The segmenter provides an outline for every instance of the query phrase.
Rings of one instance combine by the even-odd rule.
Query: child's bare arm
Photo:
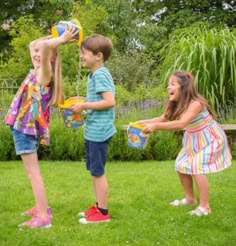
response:
[[[113,93],[110,91],[106,91],[108,92],[101,92],[103,99],[99,101],[91,102],[79,103],[72,105],[71,110],[78,113],[82,112],[82,111],[87,109],[102,110],[108,108],[114,107],[115,105],[115,99]]]
[[[158,122],[164,122],[168,120],[166,118],[163,113],[161,116],[153,118],[142,120],[136,121],[136,123],[141,124],[146,124]]]
[[[181,119],[165,122],[158,122],[147,124],[145,126],[143,130],[144,133],[150,133],[154,131],[155,130],[181,130],[185,128],[203,109],[205,107],[197,101],[195,101],[191,103],[186,111],[187,112],[184,112],[180,118]]]

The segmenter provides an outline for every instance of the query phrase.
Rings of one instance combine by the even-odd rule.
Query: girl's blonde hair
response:
[[[63,86],[62,75],[62,69],[61,62],[59,46],[50,51],[51,57],[51,61],[52,77],[50,82],[49,85],[51,87],[52,91],[52,97],[49,103],[51,105],[57,105],[64,102]],[[51,38],[50,36],[43,36],[31,42],[29,47],[31,48],[29,49],[37,49],[37,48],[39,44],[39,48],[42,44],[41,41],[47,40]],[[33,59],[32,56],[31,59]]]
[[[173,76],[177,77],[179,85],[180,85],[180,94],[179,99],[177,102],[168,100],[166,106],[164,114],[167,119],[172,120],[178,119],[181,115],[182,113],[186,111],[191,101],[199,101],[202,105],[206,107],[211,115],[215,118],[215,114],[205,98],[202,95],[198,94],[194,85],[194,78],[192,74],[182,70],[178,70],[169,76]]]
[[[62,77],[62,70],[60,52],[58,47],[54,49],[53,53],[53,57],[52,68],[53,74],[52,81],[50,84],[50,85],[52,88],[52,97],[50,103],[52,105],[57,105],[64,102],[63,84]]]

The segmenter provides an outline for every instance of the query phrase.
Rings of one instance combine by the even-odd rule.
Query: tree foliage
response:
[[[134,12],[137,13],[137,18],[139,23],[145,23],[138,30],[140,41],[146,48],[146,52],[153,56],[153,53],[156,60],[159,61],[159,54],[160,50],[169,40],[170,34],[177,29],[191,26],[199,22],[208,23],[212,28],[217,27],[225,28],[226,26],[232,28],[236,26],[236,1],[226,0],[228,1],[194,0],[177,0],[179,1],[169,0],[156,1],[148,0],[145,1],[135,0],[133,2],[132,0]],[[156,58],[154,55],[158,54]]]
[[[94,4],[92,0],[88,0],[81,4],[75,3],[73,7],[73,9],[72,16],[77,17],[80,21],[82,24],[84,32],[84,36],[90,35],[97,31],[97,27],[107,18],[108,14],[106,9],[105,6]],[[106,33],[102,33],[106,35],[108,34]]]
[[[20,18],[13,23],[10,33],[9,33],[12,38],[10,45],[12,48],[10,57],[7,62],[2,61],[0,64],[0,76],[5,77],[10,77],[23,78],[32,66],[30,55],[29,51],[28,46],[31,41],[40,37],[44,35],[43,31],[36,23],[32,16],[26,16]],[[79,48],[77,44],[68,44],[70,45],[59,46],[62,54],[63,76],[68,80],[76,80],[77,78],[79,62]]]
[[[0,50],[5,50],[10,48],[9,46],[12,36],[10,35],[10,31],[14,22],[21,17],[31,15],[37,24],[37,26],[42,28],[47,31],[53,24],[53,23],[57,22],[61,19],[67,19],[70,15],[72,11],[73,4],[72,0],[61,1],[55,0],[37,0],[39,1],[33,0],[8,0],[6,1],[1,1],[0,22],[1,23],[0,34],[1,41],[0,46]],[[8,58],[8,56],[5,57]]]
[[[94,32],[98,32],[111,37],[117,49],[124,52],[128,49],[139,49],[144,47],[149,54],[160,51],[159,50],[168,39],[171,32],[179,28],[191,26],[193,23],[201,21],[208,22],[213,26],[222,26],[235,27],[236,23],[236,1],[228,0],[180,0],[176,1],[172,0],[165,0],[159,1],[147,0],[143,1],[137,0],[82,0],[78,1],[68,0],[41,0],[37,1],[33,0],[10,0],[2,2],[0,17],[0,23],[10,24],[21,16],[31,14],[38,25],[46,30],[50,28],[54,23],[62,19],[66,20],[75,15],[80,19],[84,27],[86,35]],[[0,28],[1,45],[1,50],[8,45],[11,38],[7,29]]]
[[[34,22],[32,16],[28,16],[26,17],[21,17],[13,24],[9,34],[12,38],[10,45],[12,48],[11,53],[7,62],[1,62],[0,67],[0,75],[4,77],[14,77],[23,78],[28,71],[31,66],[31,61],[28,46],[31,41],[35,38],[35,39],[42,35],[42,32],[38,26]]]
[[[59,20],[68,20],[73,16],[79,19],[83,27],[85,36],[95,33],[99,33],[111,38],[114,44],[114,52],[108,64],[112,71],[116,83],[126,87],[130,92],[136,88],[138,84],[159,86],[163,78],[163,69],[159,73],[160,68],[171,68],[179,62],[180,57],[184,58],[186,50],[180,45],[184,43],[190,47],[189,51],[192,55],[195,42],[205,42],[204,45],[210,49],[205,58],[212,62],[211,52],[217,51],[223,56],[227,57],[226,61],[233,61],[229,64],[235,64],[235,55],[228,55],[228,47],[233,43],[225,39],[226,44],[217,47],[215,43],[212,44],[215,50],[208,46],[209,33],[212,31],[219,38],[225,38],[220,34],[223,29],[227,34],[234,31],[236,26],[236,0],[230,0],[145,0],[81,0],[77,1],[73,0],[18,0],[1,1],[0,24],[1,22],[0,35],[1,40],[0,47],[0,75],[11,76],[22,76],[27,71],[31,64],[27,48],[29,42],[33,39],[50,32],[50,27]],[[80,77],[86,78],[88,70],[79,68],[79,51],[78,46],[72,44],[61,48],[63,60],[63,72],[65,80],[76,82]],[[229,93],[218,100],[218,94],[214,94],[213,88],[222,87],[222,77],[231,86],[235,81],[234,77],[228,78],[224,77],[220,59],[216,59],[218,69],[215,76],[222,76],[221,81],[216,78],[209,77],[208,82],[213,84],[208,89],[208,96],[215,105],[224,102],[225,98],[234,97],[234,87],[230,89]],[[197,53],[192,56],[195,62],[199,58],[200,66],[204,66],[204,61],[197,56],[202,53]],[[228,74],[232,74],[232,66],[228,69],[229,63],[226,70]],[[202,27],[204,32],[198,32]]]

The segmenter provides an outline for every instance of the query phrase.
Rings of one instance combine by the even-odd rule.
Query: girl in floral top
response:
[[[35,200],[35,206],[21,214],[32,216],[30,220],[26,221],[19,225],[20,227],[24,226],[32,228],[39,227],[51,227],[51,210],[48,205],[46,195],[44,182],[40,172],[37,153],[38,145],[40,144],[49,145],[49,126],[50,106],[56,104],[63,102],[62,79],[61,64],[58,46],[61,44],[74,41],[73,36],[78,33],[72,28],[68,28],[61,37],[53,38],[50,36],[40,38],[31,42],[29,46],[31,58],[34,69],[30,70],[28,74],[22,83],[12,102],[9,110],[4,120],[5,124],[10,125],[11,132],[13,136],[16,152],[16,154],[21,156],[25,169],[31,183],[32,188]]]

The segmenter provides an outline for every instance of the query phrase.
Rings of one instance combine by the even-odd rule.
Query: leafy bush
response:
[[[151,85],[155,84],[156,87],[158,85],[158,81],[156,77],[151,78],[156,68],[155,61],[151,59],[141,52],[137,52],[124,54],[125,53],[119,53],[114,51],[112,56],[107,64],[110,70],[114,80],[115,84],[119,85],[123,84],[128,91],[132,92],[136,89],[139,84]]]
[[[166,49],[167,53],[163,62],[161,74],[163,81],[176,69],[182,69],[187,70],[193,73],[195,77],[196,84],[200,93],[204,95],[210,102],[217,112],[222,105],[232,104],[234,101],[236,86],[236,29],[230,30],[226,29],[220,30],[216,29],[206,30],[208,29],[193,28],[193,30],[185,29],[176,31],[172,36],[172,40]]]
[[[40,158],[44,159],[59,160],[80,160],[84,158],[84,155],[83,132],[82,128],[66,128],[63,121],[62,117],[55,117],[52,121],[50,126],[51,142],[49,146],[42,146],[39,151],[39,154]]]
[[[15,160],[20,158],[18,157],[17,157],[15,153],[14,144],[12,136],[10,132],[10,128],[8,126],[4,126],[0,125],[0,134],[1,138],[0,145],[0,160],[2,161],[11,160]]]
[[[217,119],[220,123],[231,124],[235,124],[236,122],[236,106],[235,108],[236,102],[236,96],[234,99],[234,103],[233,101],[231,105],[230,103],[227,105],[223,105],[219,108],[218,112]]]
[[[113,137],[109,145],[108,154],[108,160],[136,161],[145,160],[171,160],[175,159],[181,147],[182,132],[166,131],[157,131],[151,134],[147,145],[144,150],[133,148],[128,146],[128,138],[127,131],[123,124],[116,124],[117,132]],[[58,117],[58,115],[54,115],[51,121],[51,144],[48,146],[40,146],[38,153],[39,159],[46,160],[67,160],[80,161],[85,158],[85,153],[83,131],[83,127],[71,129],[65,127],[62,117]],[[0,133],[1,138],[0,145],[0,160],[3,161],[20,159],[15,155],[15,151],[12,137],[8,126],[0,126]],[[236,145],[235,143],[231,146],[234,159],[236,156]]]
[[[70,78],[66,77],[63,80],[63,86],[64,90],[65,98],[68,98],[74,96],[85,96],[86,94],[86,79],[85,77],[81,79],[77,80],[70,80]]]
[[[181,141],[182,131],[181,133],[177,133],[172,131],[156,131],[152,137],[150,144],[152,147],[152,151],[153,159],[158,160],[174,160],[177,155],[181,147]]]
[[[12,52],[9,56],[9,60],[5,63],[3,61],[0,65],[0,76],[5,77],[16,77],[21,78],[25,76],[30,68],[32,67],[31,62],[28,45],[32,40],[42,36],[42,32],[38,26],[36,26],[32,17],[33,16],[27,16],[19,18],[13,25],[10,34],[13,38],[11,42]]]
[[[127,133],[122,124],[117,127],[117,134],[114,135],[109,145],[108,160],[140,160],[155,159],[157,160],[174,159],[179,147],[178,140],[173,132],[160,132],[152,134],[152,135],[147,146],[144,150],[135,149],[128,146],[128,140]],[[66,128],[64,125],[63,119],[56,116],[52,119],[51,126],[51,144],[48,146],[40,146],[38,153],[40,159],[47,160],[84,160],[85,154],[83,132],[83,128]],[[0,143],[0,160],[15,160],[20,158],[15,155],[14,143],[8,126],[0,127],[0,133],[2,141]]]

